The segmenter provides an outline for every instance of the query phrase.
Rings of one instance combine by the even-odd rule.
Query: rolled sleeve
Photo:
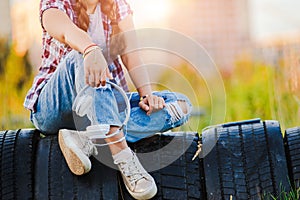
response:
[[[40,5],[40,22],[43,29],[44,29],[44,27],[42,21],[42,16],[43,14],[47,9],[54,8],[58,9],[62,11],[68,15],[73,22],[74,15],[71,2],[70,0],[41,0]]]
[[[132,11],[130,6],[126,0],[116,0],[117,17],[117,22],[118,22],[122,21],[125,17],[133,13],[133,11]]]

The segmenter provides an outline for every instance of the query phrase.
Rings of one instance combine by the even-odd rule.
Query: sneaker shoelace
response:
[[[137,161],[133,155],[130,159],[125,162],[122,162],[118,163],[119,167],[120,167],[121,171],[124,175],[125,176],[129,178],[129,183],[132,185],[130,186],[134,186],[136,182],[144,178],[145,178],[145,173],[141,166],[140,165],[138,159]]]
[[[96,147],[88,137],[82,134],[78,133],[79,138],[82,146],[82,149],[81,149],[85,155],[86,154],[89,158],[92,155],[97,155],[98,153],[98,152]]]

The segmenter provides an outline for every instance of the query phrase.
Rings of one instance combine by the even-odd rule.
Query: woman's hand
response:
[[[108,66],[100,48],[95,48],[95,49],[91,51],[86,55],[84,57],[84,64],[85,78],[86,84],[90,85],[92,87],[99,87],[100,85],[105,86],[106,82],[106,78],[112,79],[111,75],[109,72]]]
[[[165,107],[165,103],[164,99],[155,95],[147,95],[146,97],[142,99],[139,103],[140,108],[146,111],[147,113],[147,115],[149,115],[154,112],[156,112],[164,108]]]

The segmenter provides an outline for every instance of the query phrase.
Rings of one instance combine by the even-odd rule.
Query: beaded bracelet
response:
[[[140,101],[141,101],[149,96],[147,95],[142,96],[140,97]]]
[[[99,46],[97,44],[93,43],[89,45],[84,49],[83,54],[85,54],[85,53],[89,48],[95,46]]]
[[[90,47],[84,52],[83,57],[84,58],[91,52],[97,49],[100,49],[102,52],[102,49],[98,46],[92,46]]]

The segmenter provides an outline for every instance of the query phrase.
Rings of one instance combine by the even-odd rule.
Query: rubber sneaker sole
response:
[[[89,158],[82,153],[79,149],[77,151],[75,144],[68,144],[67,146],[67,142],[63,136],[63,130],[60,130],[59,132],[58,139],[59,145],[63,155],[71,172],[75,174],[76,175],[82,175],[90,171],[91,167],[91,164]],[[74,148],[71,147],[74,146]]]
[[[142,200],[149,199],[153,198],[156,194],[157,192],[157,187],[153,179],[153,184],[151,188],[148,190],[142,193],[137,193],[133,192],[130,190],[128,188],[126,184],[124,184],[127,190],[131,195],[133,197],[138,200]]]

